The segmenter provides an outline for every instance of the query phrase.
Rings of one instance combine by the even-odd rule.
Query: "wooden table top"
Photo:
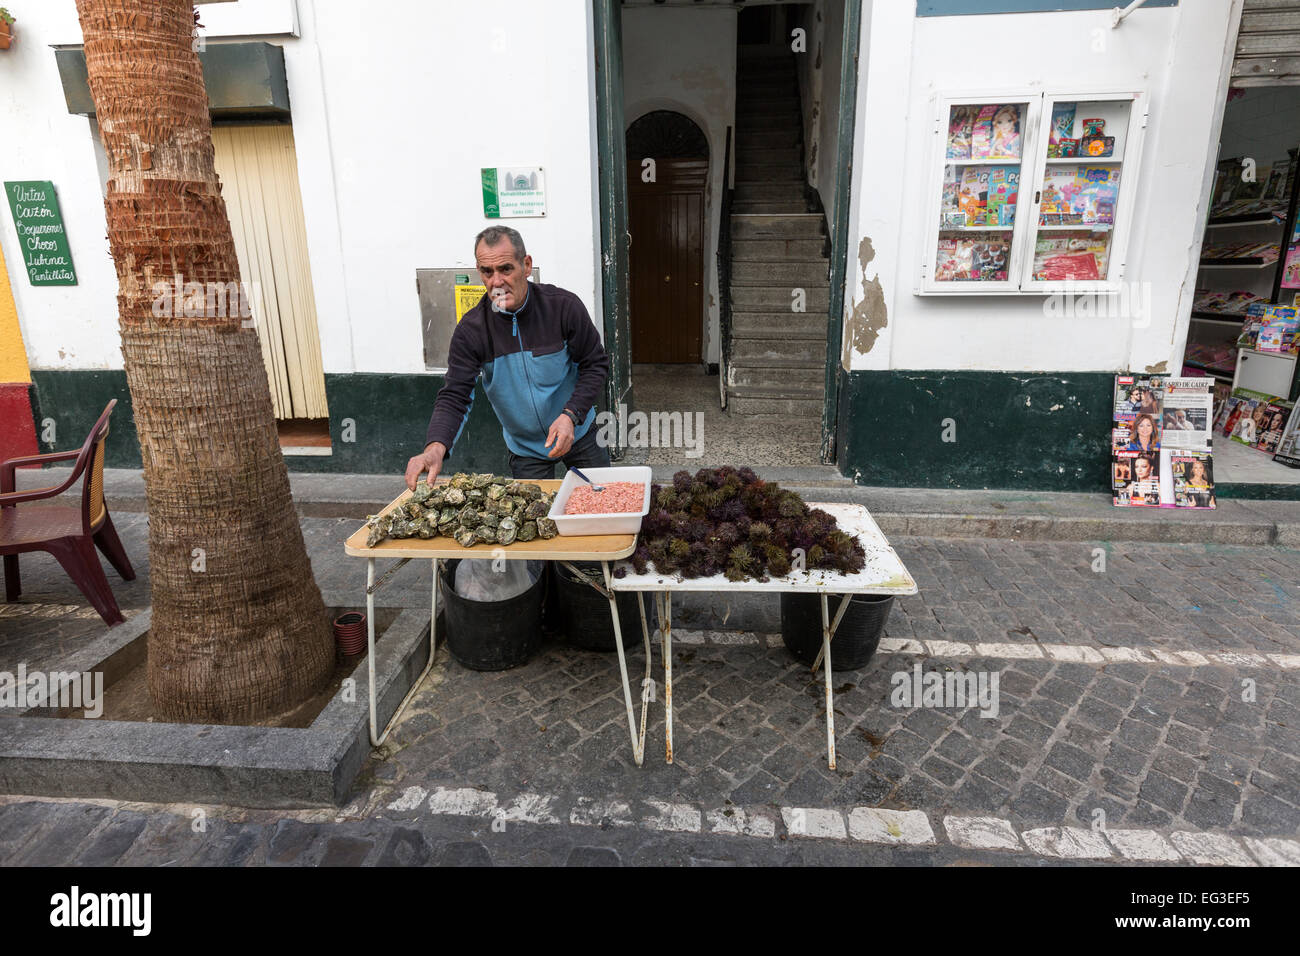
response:
[[[369,530],[366,524],[345,541],[345,553],[350,556],[373,558],[393,558],[446,559],[469,558],[483,559],[502,557],[507,560],[612,561],[630,556],[636,548],[636,534],[568,536],[559,535],[550,539],[537,538],[529,542],[516,542],[506,546],[494,544],[478,544],[466,549],[448,537],[393,539],[385,539],[373,548],[366,546]],[[522,479],[551,493],[559,488],[562,480]],[[404,489],[401,494],[386,506],[380,513],[385,514],[405,503],[413,493]],[[446,480],[440,479],[435,484],[446,484]]]

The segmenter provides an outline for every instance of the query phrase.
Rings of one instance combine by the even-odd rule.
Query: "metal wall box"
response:
[[[428,268],[416,270],[416,288],[420,306],[424,362],[427,370],[446,371],[448,361],[450,340],[456,326],[455,289],[456,285],[478,285],[482,280],[473,266],[463,266],[458,268]],[[540,269],[534,265],[531,281],[541,281]]]
[[[214,117],[246,117],[289,118],[290,108],[283,49],[277,45],[263,42],[242,42],[238,43],[212,43],[198,53],[209,98],[209,106]],[[93,116],[96,109],[89,89],[84,49],[76,48],[54,51],[69,113]]]

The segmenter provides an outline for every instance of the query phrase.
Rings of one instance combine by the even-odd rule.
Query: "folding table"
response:
[[[659,574],[650,569],[639,575],[629,566],[626,576],[612,578],[612,590],[655,594],[664,663],[666,762],[673,763],[671,624],[671,596],[673,592],[716,592],[815,593],[820,595],[822,620],[822,648],[812,667],[814,673],[824,665],[828,764],[832,770],[836,765],[833,714],[831,642],[854,594],[915,595],[918,587],[864,506],[848,504],[809,504],[810,508],[822,509],[834,517],[840,529],[855,537],[865,549],[865,567],[853,574],[825,571],[793,571],[786,576],[765,582],[753,580],[733,582],[720,575],[688,579],[679,576]],[[829,616],[828,595],[843,595],[833,619]],[[642,607],[642,633],[648,649],[649,635]],[[617,631],[617,606],[611,601]]]
[[[345,541],[346,555],[367,558],[367,586],[366,593],[368,653],[370,738],[373,746],[381,745],[435,662],[439,568],[442,561],[452,559],[488,559],[557,561],[567,565],[575,561],[600,562],[607,587],[598,589],[609,599],[630,734],[638,765],[642,760],[648,695],[643,695],[640,739],[637,734],[615,596],[609,588],[612,563],[630,555],[635,547],[636,535],[564,536],[514,543],[508,546],[481,544],[466,548],[447,537],[387,539],[372,547],[366,545],[369,527],[364,526]],[[382,731],[378,731],[375,672],[375,634],[374,595],[396,571],[413,559],[431,559],[433,573],[428,662]],[[643,686],[650,680],[650,646],[643,615],[643,632],[646,654],[646,671]],[[375,561],[381,558],[397,559],[397,563],[376,578]],[[403,505],[411,496],[411,491],[405,491],[381,511],[381,515]],[[557,480],[527,480],[548,492],[556,490],[561,482]]]

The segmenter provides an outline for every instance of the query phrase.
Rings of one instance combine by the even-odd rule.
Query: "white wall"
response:
[[[842,54],[845,12],[843,0],[816,0],[804,7],[802,25],[807,32],[808,54],[797,58],[804,128],[804,152],[808,184],[818,190],[830,229],[834,228],[834,193],[839,172],[837,163],[839,103],[840,99]]]
[[[479,169],[484,166],[537,164],[547,169],[547,218],[501,221],[520,230],[546,281],[568,288],[584,301],[598,328],[603,329],[598,290],[599,226],[595,213],[596,169],[590,6],[585,0],[550,0],[543,15],[526,0],[477,0],[471,17],[461,5],[391,0],[363,16],[332,0],[250,0],[202,8],[207,38],[263,39],[283,45],[325,371],[424,373],[415,269],[426,267],[473,267],[472,238],[483,226]],[[102,195],[89,120],[68,114],[50,45],[81,43],[73,0],[49,0],[17,9],[19,40],[0,60],[0,168],[4,179],[52,179],[58,191],[80,285],[67,289],[32,289],[20,273],[12,276],[31,366],[44,369],[121,368],[114,273],[107,251]],[[7,208],[0,234],[11,269],[22,261]]]
[[[709,184],[706,191],[707,235],[705,270],[707,291],[706,306],[705,362],[719,361],[719,294],[716,255],[719,232],[727,127],[734,124],[736,59],[736,10],[724,7],[652,7],[623,8],[624,74],[624,119],[628,125],[644,114],[657,110],[672,110],[687,116],[699,126],[708,138],[710,153]]]
[[[849,350],[852,369],[960,369],[1081,371],[1143,368],[1163,362],[1176,369],[1180,361],[1201,234],[1206,170],[1215,150],[1222,67],[1233,29],[1235,2],[1185,0],[1176,8],[1139,9],[1116,31],[1108,27],[1109,11],[914,18],[912,4],[876,2],[864,5],[862,60],[854,154],[853,235],[849,250],[846,316],[875,292],[889,319],[868,351]],[[1150,105],[1125,279],[1150,291],[1150,325],[1124,318],[1052,319],[1044,316],[1044,296],[915,296],[913,290],[932,199],[927,193],[934,123],[933,95],[1019,90],[1141,90]],[[859,257],[867,239],[875,256],[863,270]]]

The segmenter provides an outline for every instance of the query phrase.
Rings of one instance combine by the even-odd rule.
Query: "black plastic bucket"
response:
[[[546,575],[542,574],[525,592],[506,600],[487,602],[468,599],[455,593],[455,570],[460,560],[450,560],[445,563],[441,574],[440,603],[443,607],[447,645],[454,659],[469,669],[483,671],[505,670],[525,664],[538,650],[542,643],[541,614]]]
[[[587,650],[613,652],[616,648],[608,599],[588,584],[577,579],[572,571],[557,563],[553,566],[555,578],[551,602],[555,627],[575,646]],[[636,592],[621,592],[616,597],[624,648],[641,641],[641,625]],[[574,566],[603,586],[603,572],[599,563],[575,562]],[[652,594],[644,595],[648,628],[654,629],[655,623]]]
[[[894,601],[893,595],[853,595],[849,606],[831,642],[832,671],[861,669],[869,663],[877,648]],[[816,593],[781,593],[781,621],[783,641],[792,655],[803,664],[812,665],[822,647],[821,597]],[[832,623],[842,599],[842,595],[828,595],[828,616]]]

